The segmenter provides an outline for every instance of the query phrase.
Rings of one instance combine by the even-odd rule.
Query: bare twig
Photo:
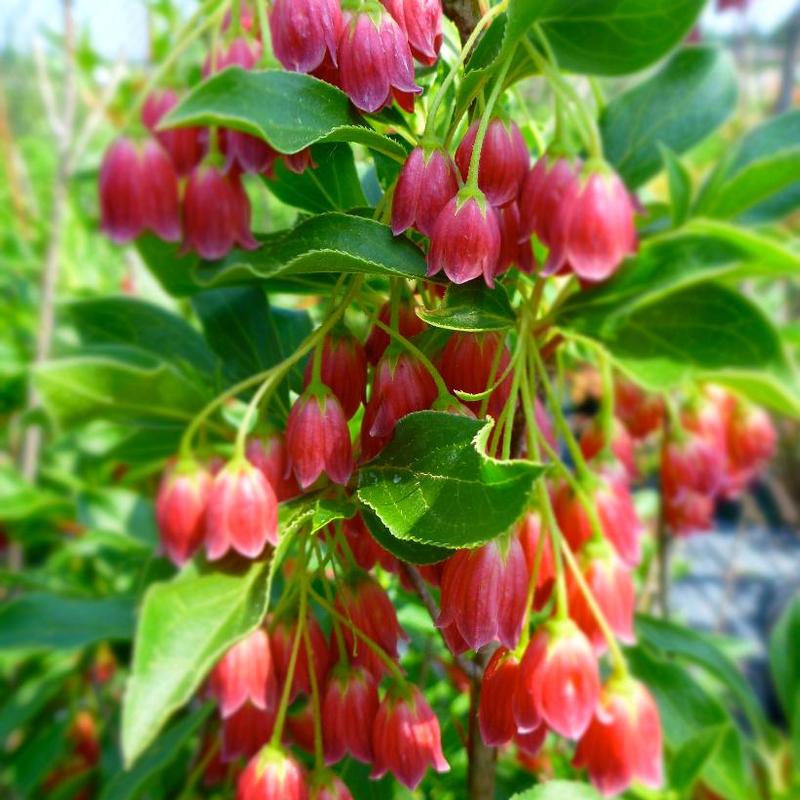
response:
[[[476,26],[482,15],[480,0],[444,0],[443,4],[444,12],[454,23],[459,31],[462,41],[466,41]]]
[[[471,694],[469,720],[468,761],[468,800],[491,800],[494,796],[494,792],[497,752],[496,748],[489,747],[484,744],[480,732],[478,713],[480,698],[481,683],[480,679],[472,678],[471,683]],[[482,674],[491,656],[494,647],[488,644],[476,655],[475,664]]]

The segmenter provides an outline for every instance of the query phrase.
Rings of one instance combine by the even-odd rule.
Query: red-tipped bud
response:
[[[286,432],[286,442],[289,462],[300,487],[304,490],[313,484],[324,473],[335,483],[346,485],[352,473],[353,461],[350,437],[346,418],[339,402],[334,395],[326,390],[322,395],[308,390],[296,401],[289,414]]]
[[[218,560],[231,549],[249,558],[254,558],[260,555],[267,543],[276,545],[278,540],[277,527],[277,499],[273,490],[262,473],[245,460],[236,460],[231,462],[216,475],[209,499],[206,521],[206,549],[209,560]]]
[[[333,393],[338,400],[347,419],[351,419],[366,396],[367,372],[367,360],[364,348],[358,340],[350,332],[338,330],[325,338],[321,357],[321,380]],[[308,361],[303,382],[306,387],[310,384],[313,370],[313,358]]]
[[[419,689],[413,686],[390,687],[381,704],[373,725],[373,741],[374,759],[371,777],[376,779],[391,771],[402,784],[413,790],[419,785],[428,767],[432,766],[438,773],[450,770],[442,751],[439,722]]]
[[[364,418],[362,429],[362,446],[366,437],[381,439],[391,436],[398,421],[409,413],[430,408],[437,396],[436,386],[431,375],[424,365],[413,356],[407,353],[384,355],[377,366],[371,395]]]
[[[529,575],[523,549],[517,537],[512,535],[505,541],[495,540],[479,548],[458,551],[445,562],[442,578],[441,608],[437,626],[442,627],[454,625],[469,648],[475,650],[492,641],[499,641],[511,650],[518,644],[525,614]]]
[[[237,787],[236,800],[308,800],[309,794],[304,770],[300,764],[280,749],[268,746],[251,759],[244,771],[240,775]]]
[[[194,170],[189,177],[184,196],[184,215],[185,239],[182,252],[196,251],[200,257],[208,260],[222,258],[236,245],[244,249],[252,250],[259,246],[250,231],[250,203],[239,178],[232,173],[227,175],[213,167],[201,165]]]
[[[627,644],[633,644],[635,640],[633,621],[635,606],[635,592],[631,574],[610,546],[604,543],[589,545],[582,555],[582,573],[585,581],[611,630],[618,639]],[[589,639],[598,655],[606,653],[607,643],[594,612],[577,582],[569,579],[568,607],[570,616]]]
[[[188,175],[202,160],[205,150],[203,138],[203,129],[196,127],[186,127],[158,130],[158,126],[164,116],[177,105],[178,97],[174,91],[167,89],[161,91],[155,90],[149,94],[142,109],[141,116],[143,123],[168,154],[179,176]]]
[[[359,575],[352,581],[342,586],[336,600],[336,607],[340,614],[351,620],[354,626],[375,643],[391,658],[396,660],[398,656],[398,641],[406,637],[399,625],[394,606],[384,590],[375,580],[366,575]],[[342,631],[353,663],[365,667],[379,680],[388,670],[386,663],[364,640],[354,634],[350,626],[343,626]]]
[[[510,396],[512,377],[511,373],[498,385],[498,381],[504,374],[510,362],[510,352],[497,333],[455,333],[449,339],[441,355],[440,362],[440,372],[449,389],[454,392],[458,390],[473,394],[484,392],[493,386],[498,386],[490,395],[487,411],[496,421]],[[483,401],[463,401],[470,410],[478,414]],[[502,350],[498,355],[498,349],[502,345]]]
[[[426,329],[426,325],[416,314],[416,306],[413,301],[401,300],[398,307],[398,319],[397,323],[400,335],[409,340]],[[389,345],[391,340],[389,334],[375,325],[370,332],[365,345],[365,349],[368,360],[371,364],[376,365]],[[378,319],[385,325],[389,326],[391,322],[391,305],[387,302],[379,309]]]
[[[664,415],[664,407],[662,398],[657,395],[647,394],[635,384],[624,378],[618,378],[615,383],[615,411],[633,437],[641,439],[646,437],[660,426]]]
[[[597,659],[589,641],[571,620],[548,624],[539,631],[530,642],[520,665],[514,701],[518,727],[524,731],[539,727],[529,709],[531,705],[548,727],[566,738],[577,739],[584,733],[591,721],[600,695],[600,680]]]
[[[481,735],[484,743],[489,747],[499,747],[510,741],[517,731],[512,702],[519,669],[519,661],[514,654],[502,647],[497,649],[487,665],[482,678],[478,716]]]
[[[459,193],[443,209],[438,217],[431,236],[431,245],[428,255],[428,276],[436,275],[442,270],[453,283],[462,284],[483,275],[485,281],[491,288],[499,261],[501,241],[499,220],[496,210],[483,199]]]
[[[637,566],[641,557],[640,533],[642,528],[626,480],[617,474],[600,479],[595,486],[587,489],[588,502],[596,509],[602,534],[613,545],[624,562],[630,566]],[[589,515],[580,499],[567,484],[562,483],[556,489],[553,500],[555,514],[561,530],[574,551],[578,551],[592,536],[592,527]]]
[[[344,25],[339,0],[275,0],[269,18],[269,23],[273,47],[276,57],[286,69],[298,72],[309,73],[317,69],[327,57],[336,65],[338,41]]]
[[[578,744],[573,761],[574,766],[587,769],[592,783],[606,797],[612,797],[625,791],[634,780],[654,789],[660,788],[663,781],[662,730],[658,709],[647,689],[640,683],[628,679],[614,682],[604,688],[600,704],[590,726]]]
[[[459,186],[455,164],[449,154],[444,150],[436,149],[428,153],[418,146],[409,155],[399,174],[393,199],[392,214],[392,229],[395,236],[413,227],[427,236],[431,236],[437,219],[442,210],[457,193]]]
[[[276,670],[280,683],[284,684],[288,678],[289,665],[297,631],[297,623],[278,621],[272,629],[271,635],[272,649]],[[321,690],[332,661],[326,638],[318,622],[312,615],[307,618],[307,629],[310,640],[317,686]],[[308,665],[308,656],[304,638],[300,643],[289,700],[294,701],[300,692],[310,696],[312,689]]]
[[[288,468],[288,458],[284,435],[278,432],[273,432],[262,438],[253,438],[248,441],[246,451],[247,460],[261,471],[273,489],[279,502],[293,498],[301,493],[296,481]]]
[[[163,476],[156,499],[155,509],[161,544],[164,551],[174,564],[181,566],[192,557],[203,541],[206,510],[211,489],[212,479],[207,470],[192,463],[179,463],[174,467],[168,469]]]
[[[213,670],[209,682],[210,693],[218,700],[221,717],[228,718],[248,703],[264,711],[272,711],[276,708],[278,688],[269,639],[264,631],[259,628],[230,648]]]
[[[272,734],[275,722],[275,712],[262,710],[249,703],[245,703],[239,710],[223,721],[222,732],[222,757],[225,762],[229,762],[239,758],[250,758],[260,750],[269,740]]]
[[[584,281],[597,282],[605,280],[617,270],[625,256],[635,251],[638,242],[634,225],[634,208],[625,186],[616,175],[595,173],[585,182],[575,181],[569,187],[563,198],[552,243],[547,267],[550,272],[556,272],[566,264]]]
[[[358,12],[344,27],[338,44],[339,78],[341,87],[359,110],[372,114],[391,104],[394,96],[407,109],[407,99],[411,97],[411,110],[413,110],[413,96],[422,91],[415,81],[413,60],[407,39],[394,19],[387,13],[379,13],[376,21],[368,12]]]
[[[492,206],[501,207],[517,200],[529,166],[529,156],[526,144],[518,127],[514,122],[507,123],[498,118],[493,118],[489,124],[480,156],[479,175],[479,185]],[[465,135],[457,150],[455,159],[463,180],[467,181],[472,156],[480,122],[476,120],[472,124]]]
[[[381,0],[407,37],[413,56],[423,64],[430,66],[436,63],[442,42],[442,0]]]
[[[361,667],[340,665],[331,672],[324,694],[322,709],[325,760],[328,765],[338,762],[348,753],[363,763],[371,763],[373,758],[372,739],[372,728],[379,705],[377,686],[372,673]]]
[[[624,468],[629,480],[635,480],[638,476],[635,453],[635,445],[633,439],[625,426],[618,419],[614,418],[612,428],[611,452]],[[603,427],[600,419],[596,419],[583,431],[580,441],[580,446],[584,456],[588,461],[603,452],[605,445]]]

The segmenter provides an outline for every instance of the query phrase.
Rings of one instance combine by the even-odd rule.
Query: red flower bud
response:
[[[343,531],[356,563],[365,571],[370,571],[378,562],[384,570],[391,572],[398,571],[398,562],[396,558],[379,544],[372,536],[359,513],[352,518],[343,522]]]
[[[481,152],[479,168],[479,185],[492,206],[501,207],[515,201],[518,197],[529,166],[529,156],[526,144],[516,123],[494,118],[489,124]],[[457,150],[455,160],[464,181],[468,178],[470,165],[480,121],[476,119],[469,128]]]
[[[658,709],[647,689],[640,683],[629,679],[608,684],[604,689],[600,704],[590,726],[578,744],[573,761],[574,767],[587,768],[592,783],[606,798],[622,793],[635,779],[653,790],[661,787],[663,781],[662,732]]]
[[[478,712],[480,730],[483,741],[488,747],[499,747],[510,741],[518,730],[513,712],[512,698],[518,675],[519,661],[516,656],[505,648],[501,647],[496,650],[485,669],[482,679]]]
[[[398,641],[406,636],[397,621],[396,613],[393,605],[383,588],[373,579],[366,575],[357,575],[355,579],[341,587],[336,599],[336,607],[340,614],[352,621],[353,625],[382,649],[391,658],[396,660],[398,656]],[[388,669],[383,659],[367,644],[353,633],[350,626],[342,625],[342,631],[353,663],[365,667],[379,680]]]
[[[286,440],[289,462],[299,485],[304,490],[313,485],[323,472],[335,483],[346,485],[353,471],[353,462],[350,436],[345,415],[339,402],[328,390],[321,394],[307,390],[295,403],[290,412],[287,423]]]
[[[408,38],[413,56],[422,63],[428,66],[435,64],[442,44],[442,7],[441,0],[380,0]]]
[[[518,534],[525,557],[529,573],[532,575],[535,567],[537,552],[541,546],[541,556],[539,560],[539,569],[537,577],[537,590],[547,587],[555,578],[555,569],[552,542],[547,530],[543,528],[540,516],[536,513],[526,513],[519,525]],[[545,541],[540,544],[542,535]]]
[[[262,46],[260,41],[239,36],[226,47],[218,50],[214,59],[210,53],[206,58],[203,67],[203,76],[207,78],[210,74],[220,72],[230,66],[237,66],[246,70],[251,70],[257,65],[262,53]]]
[[[634,208],[626,188],[617,175],[594,173],[583,183],[579,181],[572,182],[563,197],[546,269],[552,273],[567,265],[584,281],[597,282],[605,280],[615,272],[625,256],[637,250],[637,239],[634,223]]]
[[[381,12],[376,22],[369,13],[359,12],[346,23],[338,43],[339,69],[339,79],[341,87],[359,110],[372,114],[391,104],[393,96],[407,109],[407,99],[411,96],[411,110],[413,110],[413,96],[422,91],[415,81],[413,60],[408,41],[399,26],[389,14]]]
[[[253,438],[248,441],[246,451],[248,461],[261,471],[273,489],[279,502],[293,498],[301,493],[294,478],[290,473],[284,435],[278,432],[273,432],[262,438]]]
[[[328,56],[336,66],[338,41],[343,28],[343,18],[338,0],[275,0],[269,18],[269,23],[274,51],[277,58],[286,69],[298,72],[309,73],[318,68]]]
[[[336,331],[325,338],[321,357],[321,382],[328,387],[338,400],[347,419],[352,418],[366,397],[367,371],[367,360],[364,348],[354,336],[346,331]],[[313,356],[307,363],[304,378],[304,386],[308,387],[311,381],[313,368]]]
[[[688,490],[681,490],[673,494],[664,493],[662,500],[664,504],[664,517],[667,524],[673,533],[678,536],[685,536],[711,530],[713,526],[715,506],[715,499],[711,496]]]
[[[400,782],[412,790],[419,785],[429,764],[438,772],[446,772],[450,768],[442,752],[440,728],[436,717],[419,689],[414,686],[390,687],[381,704],[373,725],[373,739],[374,759],[371,777],[376,779],[391,771]]]
[[[459,390],[473,394],[477,394],[485,391],[498,383],[510,363],[510,353],[498,333],[455,333],[449,339],[441,355],[440,362],[440,372],[446,384],[451,391]],[[487,410],[490,416],[497,420],[510,395],[513,376],[509,374],[491,394]],[[475,414],[479,413],[483,401],[465,401],[464,404]],[[498,356],[498,349],[502,345],[502,351]]]
[[[398,325],[399,333],[405,338],[410,339],[425,330],[426,325],[416,314],[416,306],[412,301],[400,300],[398,308]],[[391,342],[389,334],[377,326],[373,326],[366,341],[365,349],[369,363],[376,365]],[[387,302],[381,308],[377,318],[385,325],[389,326],[391,322],[391,304]]]
[[[250,232],[250,204],[239,178],[233,174],[225,175],[214,167],[200,165],[189,176],[184,198],[184,209],[185,239],[182,252],[195,251],[204,259],[218,259],[227,254],[235,244],[246,250],[256,249],[259,245]]]
[[[611,452],[624,468],[629,480],[635,480],[638,476],[635,453],[635,444],[628,430],[618,419],[613,418]],[[596,457],[603,451],[605,444],[601,420],[597,418],[588,426],[584,430],[580,439],[580,446],[584,456],[588,461]]]
[[[313,800],[353,800],[352,794],[342,780],[337,776],[333,774],[328,774],[319,780],[315,778],[312,793]]]
[[[626,480],[618,475],[610,475],[599,480],[598,484],[586,490],[589,502],[596,509],[603,535],[613,545],[624,562],[630,566],[635,566],[639,563],[641,555],[640,535],[642,526],[637,514]],[[584,543],[593,537],[589,515],[580,500],[566,483],[562,483],[556,489],[553,500],[554,509],[559,526],[573,550],[578,551]]]
[[[249,758],[259,751],[269,740],[274,728],[275,718],[275,711],[263,711],[250,703],[245,703],[239,710],[223,721],[222,734],[222,746],[221,750],[223,761],[228,762],[241,758]]]
[[[339,762],[347,753],[363,763],[371,763],[373,758],[372,739],[372,729],[379,703],[377,685],[371,673],[363,668],[339,665],[330,674],[323,698],[322,713],[325,761],[329,765]]]
[[[230,648],[214,669],[209,680],[209,692],[218,700],[221,717],[226,718],[231,716],[248,702],[263,711],[274,711],[277,705],[278,688],[269,639],[264,631],[259,628]]]
[[[141,153],[141,176],[142,206],[146,226],[164,241],[175,242],[179,241],[181,234],[177,175],[171,160],[163,148],[153,140],[146,140]]]
[[[547,625],[534,636],[526,650],[520,666],[514,701],[518,727],[524,732],[538,726],[532,724],[535,720],[530,713],[524,713],[531,704],[548,727],[566,738],[577,739],[583,734],[591,722],[600,694],[600,680],[597,659],[587,638],[570,619]]]
[[[234,130],[227,130],[225,138],[225,149],[228,169],[235,164],[244,172],[254,174],[262,174],[272,178],[275,160],[280,156],[278,152],[262,139],[246,133]]]
[[[442,575],[441,608],[436,627],[455,626],[470,649],[477,650],[487,643],[498,640],[509,649],[515,648],[519,639],[525,614],[529,575],[523,549],[517,537],[513,536],[504,541],[494,540],[479,548],[458,551],[446,561]]]
[[[288,678],[289,666],[297,629],[297,622],[278,621],[272,629],[271,635],[272,649],[277,674],[280,683],[284,684]],[[318,622],[312,615],[307,620],[307,629],[311,644],[312,657],[317,686],[321,690],[332,661],[326,638]],[[308,667],[308,659],[304,637],[301,641],[296,662],[289,700],[294,701],[300,692],[310,695],[312,690]]]
[[[178,96],[173,90],[166,89],[161,91],[155,90],[149,94],[142,108],[141,117],[143,124],[157,140],[168,154],[179,176],[185,176],[200,163],[204,155],[205,149],[202,134],[204,129],[197,127],[185,127],[157,130],[162,118],[178,104]]]
[[[413,227],[428,237],[432,234],[437,218],[447,203],[457,194],[459,186],[455,164],[446,150],[436,149],[428,153],[418,146],[410,153],[399,174],[393,199],[392,216],[392,230],[396,236]]]
[[[661,455],[661,484],[665,494],[674,495],[683,490],[691,491],[707,495],[714,495],[721,487],[725,478],[726,452],[722,450],[710,439],[701,436],[680,433],[671,435],[669,440],[664,442]]]
[[[268,746],[251,759],[238,779],[236,800],[308,800],[309,796],[304,770],[300,764],[280,749]]]
[[[462,284],[482,276],[489,287],[493,286],[494,277],[499,261],[501,241],[499,218],[494,208],[487,203],[483,197],[464,195],[462,191],[445,206],[438,217],[431,236],[431,244],[427,260],[429,278],[443,270],[452,283]]]
[[[631,574],[610,546],[604,543],[588,545],[583,554],[582,563],[582,574],[596,602],[615,636],[625,644],[633,644],[635,640],[633,621],[635,606],[635,592]],[[576,581],[570,577],[568,581],[569,590],[568,603],[570,617],[590,640],[597,654],[601,655],[607,651],[607,643],[595,615]]]
[[[207,470],[194,464],[180,463],[165,472],[160,485],[156,499],[155,510],[162,548],[173,563],[180,567],[192,557],[203,541],[206,510],[211,489],[212,480]]]
[[[664,407],[662,398],[657,395],[647,394],[635,384],[625,378],[618,378],[615,382],[615,411],[633,437],[640,439],[646,437],[660,426],[664,415]]]
[[[277,499],[272,488],[261,472],[244,459],[232,461],[221,470],[214,479],[208,505],[206,521],[206,549],[209,560],[218,560],[231,549],[249,558],[254,558],[261,554],[266,543],[277,545]]]
[[[510,268],[514,266],[526,273],[532,273],[536,265],[536,261],[530,237],[523,237],[521,233],[521,218],[518,204],[514,202],[499,210],[499,214],[501,237],[501,250],[496,275],[501,274]]]
[[[729,416],[726,428],[726,440],[729,459],[729,469],[734,489],[742,488],[758,473],[773,455],[776,447],[776,431],[768,414],[762,409],[740,403],[735,406]]]

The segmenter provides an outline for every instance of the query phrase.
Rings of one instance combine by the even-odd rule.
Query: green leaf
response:
[[[375,221],[339,213],[328,213],[309,218],[299,223],[295,228],[259,237],[262,244],[256,251],[234,251],[224,259],[215,263],[201,262],[194,256],[178,257],[176,246],[166,246],[148,238],[139,241],[139,247],[145,260],[167,291],[175,295],[183,296],[223,285],[260,283],[269,280],[301,277],[314,279],[313,291],[320,291],[319,277],[324,273],[337,276],[343,272],[388,275],[415,279],[425,277],[427,269],[424,254],[406,237],[393,237],[389,227]],[[323,291],[329,291],[331,286],[323,283]]]
[[[320,213],[328,211],[344,211],[368,205],[362,190],[351,147],[344,143],[314,145],[312,153],[316,168],[305,170],[300,176],[289,170],[280,159],[275,166],[275,177],[264,181],[269,191],[286,204],[313,213]]]
[[[31,520],[39,516],[51,516],[60,514],[69,513],[71,506],[68,500],[57,494],[27,482],[14,466],[10,464],[0,464],[0,521],[9,522]]]
[[[642,385],[653,391],[663,391],[689,380],[707,380],[723,384],[759,403],[788,415],[800,415],[800,396],[795,375],[786,358],[779,335],[761,310],[736,291],[711,283],[707,283],[673,292],[662,298],[637,307],[629,314],[619,314],[600,323],[598,327],[585,327],[586,318],[573,319],[570,325],[572,331],[601,343],[624,371]]]
[[[245,564],[232,559],[211,567],[198,559],[189,565],[172,581],[151,586],[145,595],[136,634],[132,667],[123,702],[122,719],[122,750],[126,765],[131,765],[154,740],[170,716],[190,699],[215,664],[230,647],[257,627],[267,611],[273,577],[289,548],[300,525],[310,520],[315,508],[307,504],[281,508],[279,522],[281,540],[270,561],[256,561]]]
[[[544,467],[525,460],[501,461],[485,456],[484,450],[493,423],[450,414],[429,411],[411,414],[398,423],[392,441],[377,458],[362,467],[359,473],[358,498],[364,504],[370,507],[395,538],[437,546],[455,548],[477,546],[499,535],[516,522],[525,510],[535,480],[543,474]]]
[[[200,334],[183,319],[161,307],[145,301],[126,297],[114,297],[102,299],[87,300],[71,303],[67,308],[71,320],[85,345],[125,345],[139,349],[181,367],[188,365],[201,373],[214,374],[217,368],[216,360]]]
[[[788,606],[771,632],[769,644],[769,660],[772,679],[786,719],[792,721],[797,718],[800,698],[800,598],[796,597]]]
[[[190,380],[185,374],[169,363],[132,349],[118,348],[102,353],[98,352],[44,363],[34,369],[34,381],[48,412],[60,426],[67,426],[100,418],[120,421],[129,425],[150,425],[184,423],[191,420],[210,398],[207,387]]]
[[[361,515],[371,535],[383,548],[399,559],[412,564],[421,565],[436,564],[448,558],[452,553],[451,549],[422,544],[412,541],[396,538],[381,521],[375,513],[366,507],[361,509]]]
[[[148,789],[159,777],[161,772],[171,765],[179,753],[198,731],[214,707],[212,703],[207,704],[183,718],[158,737],[128,771],[116,772],[100,796],[100,800],[135,800],[146,795]]]
[[[74,598],[42,593],[30,593],[5,603],[0,609],[0,649],[27,648],[70,649],[83,647],[103,640],[120,641],[131,639],[133,631],[135,600],[128,596],[115,596],[99,599]]]
[[[571,781],[557,780],[552,780],[512,796],[511,800],[600,800],[600,796],[591,785]]]
[[[422,309],[417,312],[419,317],[429,324],[439,328],[458,331],[495,331],[506,330],[515,324],[516,318],[505,289],[501,284],[490,290],[482,281],[475,281],[462,285],[451,285],[447,288],[443,302],[438,308],[429,310]]]
[[[281,153],[295,153],[317,142],[355,142],[400,159],[404,158],[404,150],[396,142],[366,126],[344,93],[336,87],[308,75],[285,71],[248,71],[235,67],[220,72],[199,85],[163,121],[161,127],[198,126],[217,126],[242,131],[263,139]]]
[[[728,730],[727,725],[702,729],[683,743],[669,760],[669,786],[683,796],[690,796],[695,783],[699,778],[709,760],[717,749],[724,733]]]
[[[711,47],[690,47],[677,52],[660,71],[635,87],[613,99],[604,110],[600,125],[607,160],[616,168],[630,188],[640,186],[659,171],[661,164],[659,145],[666,146],[679,155],[700,142],[720,126],[735,110],[737,95],[737,80],[730,57],[726,51]]]
[[[737,217],[745,223],[760,224],[786,215],[800,206],[800,111],[793,111],[766,121],[748,132],[733,148],[718,166],[705,186],[697,203],[697,212],[711,216],[725,218]]]
[[[673,224],[676,228],[686,222],[690,212],[692,197],[692,180],[688,171],[680,161],[674,152],[664,145],[659,143],[659,150],[668,181],[670,197],[670,208]]]

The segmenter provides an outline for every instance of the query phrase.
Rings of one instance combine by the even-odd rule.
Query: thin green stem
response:
[[[603,445],[602,452],[611,456],[613,452],[615,397],[611,361],[607,353],[599,345],[596,349],[600,366],[602,385],[602,393],[600,409],[600,426]]]
[[[323,745],[320,696],[313,650],[308,626],[304,627],[303,636],[307,659],[307,667],[309,679],[311,686],[311,695],[314,737],[314,747],[315,767],[321,770],[324,766],[324,756]]]
[[[556,576],[556,592],[555,615],[556,620],[562,620],[568,618],[568,606],[565,571],[561,551],[561,546],[564,541],[564,537],[556,520],[550,497],[544,482],[540,481],[538,485],[539,501],[543,519],[542,524],[551,538]]]

